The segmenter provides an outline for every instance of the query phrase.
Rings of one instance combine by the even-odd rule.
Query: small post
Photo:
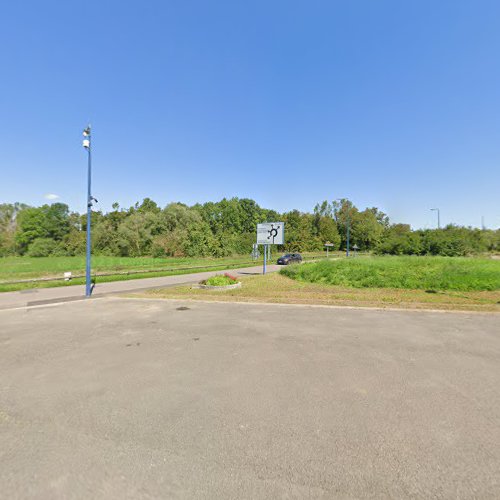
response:
[[[265,276],[266,272],[266,267],[267,261],[266,263],[267,257],[267,246],[269,245],[264,245],[264,252],[263,269],[263,273]]]

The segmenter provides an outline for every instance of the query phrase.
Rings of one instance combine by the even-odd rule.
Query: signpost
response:
[[[354,251],[354,255],[356,258],[357,252],[357,250],[360,248],[356,245],[358,244],[356,244],[352,247]]]
[[[252,254],[252,258],[255,260],[259,258],[260,257],[260,253],[258,249],[258,244],[256,243],[253,244]]]
[[[262,223],[257,225],[257,244],[269,245],[270,244],[284,244],[284,222],[274,222],[272,223]]]
[[[271,223],[262,223],[257,225],[257,245],[264,244],[264,251],[263,274],[266,274],[267,258],[271,256],[270,245],[280,245],[284,244],[284,222],[273,222]]]
[[[326,247],[326,255],[327,259],[329,255],[329,248],[334,246],[334,244],[329,242],[326,242],[324,246]]]

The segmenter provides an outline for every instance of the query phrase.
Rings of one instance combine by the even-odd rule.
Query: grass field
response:
[[[290,266],[280,271],[283,275],[298,281],[319,284],[358,288],[391,288],[436,291],[491,291],[500,290],[500,261],[486,258],[412,257],[368,257],[370,258],[347,259],[304,264],[300,266]]]
[[[77,256],[73,257],[42,257],[38,258],[22,257],[7,257],[0,260],[0,281],[7,281],[34,278],[60,276],[66,271],[70,271],[74,274],[83,274],[85,270],[85,256]],[[218,259],[200,258],[162,258],[93,256],[92,261],[92,271],[98,273],[156,269],[176,267],[200,266],[223,263],[251,262],[251,258],[247,256],[238,256]]]
[[[176,274],[186,274],[208,270],[228,269],[244,266],[259,265],[262,259],[255,262],[247,255],[220,258],[171,258],[125,257],[93,256],[92,261],[92,274],[112,274],[108,276],[97,276],[98,282],[102,282],[164,276]],[[79,256],[75,257],[43,257],[39,258],[21,257],[10,257],[0,258],[0,292],[20,290],[30,288],[36,288],[77,285],[84,282],[84,278],[75,278],[68,282],[61,280],[10,284],[6,282],[46,278],[61,278],[64,272],[72,272],[73,276],[85,274],[85,256]],[[318,257],[324,254],[304,254],[306,258]],[[273,253],[273,261],[278,254]],[[127,272],[134,273],[127,276]]]
[[[187,286],[154,290],[132,295],[138,297],[196,300],[276,303],[320,305],[416,309],[458,310],[482,312],[500,312],[500,291],[481,291],[461,292],[453,291],[428,293],[423,290],[416,290],[385,288],[355,288],[297,281],[276,273],[265,275],[242,278],[242,288],[224,291],[217,291],[198,289]]]

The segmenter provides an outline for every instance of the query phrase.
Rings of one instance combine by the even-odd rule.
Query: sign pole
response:
[[[263,273],[265,276],[266,272],[266,267],[267,249],[268,245],[264,245],[264,254],[263,269]]]

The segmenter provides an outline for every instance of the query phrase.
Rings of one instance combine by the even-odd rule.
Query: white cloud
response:
[[[49,193],[44,195],[44,198],[48,200],[55,200],[60,198],[60,196],[56,194]]]

